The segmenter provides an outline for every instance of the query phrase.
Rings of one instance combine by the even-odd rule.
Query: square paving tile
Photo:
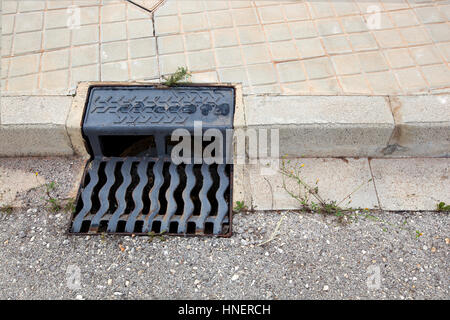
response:
[[[243,45],[247,44],[260,43],[265,42],[265,36],[263,28],[260,26],[246,26],[244,27],[240,27],[239,26],[238,31],[240,42]]]
[[[293,62],[288,62],[280,63],[276,64],[279,76],[281,82],[291,82],[302,81],[306,80],[304,69],[302,62],[298,61],[291,61]]]

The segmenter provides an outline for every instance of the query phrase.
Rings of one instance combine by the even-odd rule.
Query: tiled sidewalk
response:
[[[450,91],[450,0],[384,0],[380,1],[354,0],[267,1],[151,0],[133,0],[134,4],[124,0],[48,0],[18,1],[2,0],[2,94],[25,95],[66,94],[73,91],[78,81],[97,80],[158,80],[163,75],[173,72],[179,66],[187,66],[193,74],[193,82],[243,82],[245,93],[318,94],[411,94]]]

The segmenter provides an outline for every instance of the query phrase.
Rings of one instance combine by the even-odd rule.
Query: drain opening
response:
[[[159,198],[160,209],[158,213],[158,214],[162,215],[166,213],[167,207],[167,203],[166,194],[168,187],[169,189],[170,181],[170,176],[169,169],[170,163],[164,163],[163,168],[163,183],[160,190],[159,194]]]
[[[191,198],[193,202],[194,208],[193,215],[196,216],[200,215],[201,209],[200,192],[203,186],[203,177],[201,173],[201,165],[194,165],[193,169],[195,177],[196,183],[194,187],[191,192]],[[188,230],[189,228],[189,222],[188,224]]]
[[[99,136],[100,145],[104,156],[107,157],[115,157],[138,156],[144,155],[147,156],[156,156],[156,148],[155,137],[152,135],[106,135],[104,136]]]
[[[125,232],[126,221],[120,220],[119,219],[117,226],[117,233],[121,233]]]
[[[184,188],[185,190],[186,185],[187,177],[185,173],[185,166],[184,164],[180,164],[177,168],[177,172],[179,176],[179,180],[178,185],[173,193],[173,196],[176,203],[176,210],[174,214],[179,216],[183,214],[184,208],[184,202],[182,196]]]
[[[185,233],[190,234],[195,234],[196,230],[196,224],[193,222],[188,222],[187,225],[187,232]]]
[[[205,228],[204,233],[207,234],[213,234],[214,226],[214,224],[210,222],[206,222],[208,223],[205,223]]]
[[[137,233],[142,233],[142,232],[144,221],[137,221],[135,225],[135,227],[134,232]]]
[[[150,196],[150,191],[153,186],[154,177],[153,172],[153,163],[149,163],[148,167],[147,168],[147,174],[148,180],[146,185],[143,190],[142,198],[143,204],[142,215],[146,217],[149,213],[150,209],[150,201],[149,194]]]
[[[211,204],[211,208],[210,215],[213,216],[217,216],[218,204],[216,197],[217,192],[219,188],[219,176],[217,172],[217,165],[213,164],[209,166],[209,173],[211,176],[212,181],[212,185],[209,191],[208,192],[207,197]]]
[[[154,221],[152,224],[151,230],[152,232],[157,234],[160,233],[161,225],[161,221]]]

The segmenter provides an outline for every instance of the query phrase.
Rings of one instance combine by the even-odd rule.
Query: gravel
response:
[[[381,213],[376,215],[394,225],[387,227],[382,223],[364,219],[344,226],[333,219],[316,215],[285,212],[279,236],[262,246],[257,245],[270,237],[280,218],[280,213],[241,213],[234,216],[235,233],[231,239],[168,237],[163,240],[155,239],[150,242],[149,237],[87,236],[66,236],[69,219],[69,213],[56,214],[39,207],[36,213],[27,213],[25,209],[0,216],[0,299],[248,299],[449,299],[448,233],[450,220],[448,215],[433,213]],[[369,266],[379,267],[381,277],[380,288],[368,288]],[[424,234],[418,238],[414,235],[416,229]],[[402,226],[406,218],[406,230],[395,226]]]

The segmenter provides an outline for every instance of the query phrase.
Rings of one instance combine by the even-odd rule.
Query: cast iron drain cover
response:
[[[232,140],[226,131],[233,129],[234,103],[234,89],[230,87],[181,87],[165,88],[144,86],[140,87],[109,86],[105,87],[98,86],[90,89],[83,122],[83,133],[93,158],[87,163],[79,190],[69,232],[73,234],[100,234],[105,233],[147,235],[151,232],[155,234],[231,236],[232,174],[233,169],[231,156]],[[200,122],[201,138],[207,129],[215,129],[223,137],[222,151],[214,164],[194,157],[199,155],[194,149],[190,161],[175,164],[170,155],[175,143],[170,140],[173,130],[182,128],[193,141],[199,136],[197,130]],[[201,154],[215,139],[208,142],[200,142]]]

